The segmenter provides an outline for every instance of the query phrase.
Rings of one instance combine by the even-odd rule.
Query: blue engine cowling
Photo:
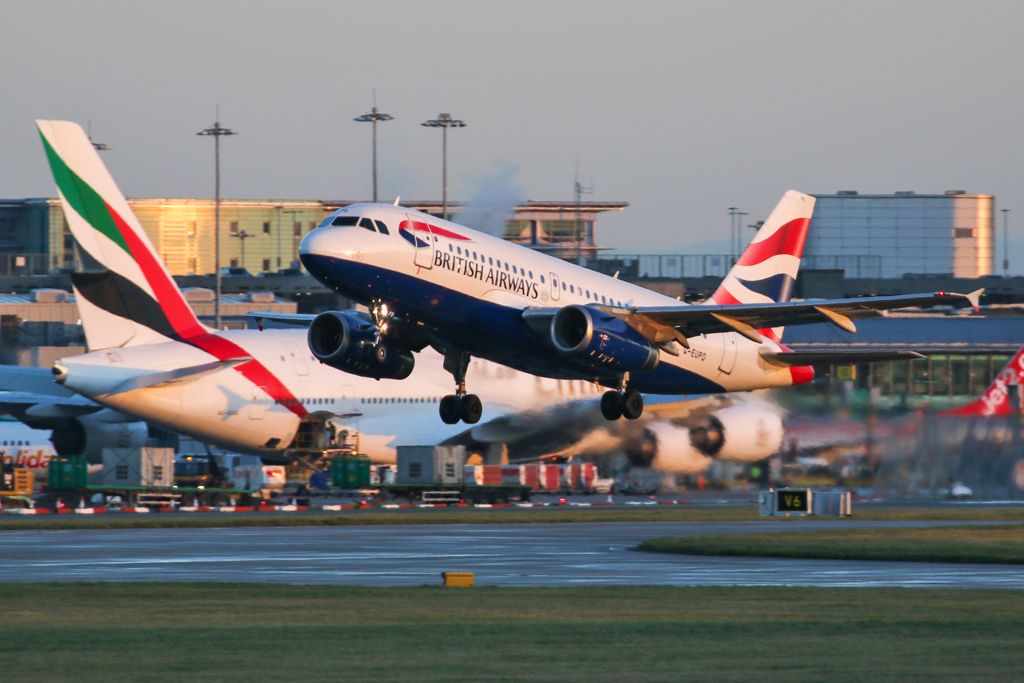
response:
[[[386,339],[377,344],[375,327],[371,322],[353,313],[340,311],[328,311],[318,315],[309,326],[307,338],[310,351],[319,361],[334,368],[356,375],[378,379],[403,379],[411,375],[415,362],[411,351]]]
[[[578,362],[589,365],[597,369],[618,372],[646,371],[655,368],[659,359],[658,350],[645,338],[622,320],[599,309],[581,305],[570,305],[559,310],[552,319],[550,330],[552,343],[561,352],[575,357]]]

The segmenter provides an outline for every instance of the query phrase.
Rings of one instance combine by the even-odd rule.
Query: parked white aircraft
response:
[[[553,419],[561,430],[570,414],[592,413],[601,388],[580,378],[545,379],[491,363],[475,363],[468,376],[488,402],[484,423],[467,433],[464,426],[438,424],[436,413],[449,384],[440,354],[415,369],[409,354],[388,355],[384,346],[368,347],[372,353],[349,357],[338,369],[321,368],[307,348],[305,329],[213,330],[199,323],[80,126],[71,122],[39,121],[38,125],[66,218],[90,271],[74,274],[72,280],[90,353],[62,359],[53,368],[58,383],[102,405],[226,449],[269,456],[284,456],[303,428],[337,418],[355,427],[360,436],[360,449],[379,461],[393,461],[396,445],[432,444],[455,437],[484,445],[532,433],[542,424],[551,424],[551,412],[542,419],[536,411],[557,405],[575,406]],[[335,344],[354,345],[376,328],[368,316],[345,311]],[[725,433],[739,440],[744,425],[733,421],[703,448],[711,455],[721,451]],[[705,412],[694,428],[713,426]]]

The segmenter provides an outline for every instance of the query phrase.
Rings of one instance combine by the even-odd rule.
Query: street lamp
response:
[[[212,127],[198,131],[197,136],[213,136],[215,149],[215,329],[221,329],[221,311],[220,306],[222,286],[220,267],[220,173],[219,140],[221,136],[237,135],[235,131],[220,126],[219,121],[215,121]]]
[[[1004,240],[1004,248],[1003,271],[1004,278],[1008,276],[1009,262],[1008,230],[1008,215],[1011,210],[1009,209],[1001,209],[1003,216]]]
[[[372,199],[375,204],[378,200],[378,175],[377,152],[377,123],[383,121],[389,121],[395,118],[390,115],[385,113],[379,112],[376,106],[373,106],[370,112],[354,118],[355,122],[372,122]]]
[[[245,268],[245,240],[250,237],[254,237],[254,234],[250,233],[243,229],[239,231],[234,231],[230,233],[231,237],[239,239],[241,247],[240,254],[240,264],[242,268]]]
[[[422,126],[442,129],[442,211],[444,220],[448,220],[447,201],[447,132],[449,128],[460,128],[466,126],[465,122],[461,120],[453,119],[449,113],[440,113],[438,118],[426,121],[421,124]]]

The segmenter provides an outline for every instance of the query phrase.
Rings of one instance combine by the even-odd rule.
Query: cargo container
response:
[[[356,489],[369,487],[371,483],[371,467],[370,458],[363,456],[343,456],[334,458],[331,462],[331,469],[330,482],[333,487],[344,489]]]
[[[501,502],[515,499],[524,500],[529,497],[530,488],[521,483],[521,471],[519,466],[486,465],[465,466],[466,452],[464,446],[398,446],[394,483],[383,483],[380,488],[385,497],[448,503],[467,502]]]
[[[123,486],[168,487],[174,485],[174,448],[142,447],[140,448],[102,448],[102,459],[103,467],[96,482],[102,486]]]
[[[398,446],[397,451],[397,469],[395,479],[395,484],[461,484],[464,480],[464,464],[466,459],[465,446]]]
[[[47,487],[52,490],[82,489],[86,487],[88,475],[88,463],[84,456],[55,456],[50,459],[47,470]]]

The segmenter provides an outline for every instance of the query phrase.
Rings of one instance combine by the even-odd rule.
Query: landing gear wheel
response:
[[[637,419],[642,415],[644,406],[643,398],[641,393],[634,389],[626,391],[622,398],[622,415],[628,419],[633,420]]]
[[[618,420],[622,415],[622,404],[620,394],[616,391],[607,391],[602,396],[600,403],[601,411],[604,418],[610,421]]]
[[[478,396],[474,394],[468,394],[461,397],[459,405],[459,410],[461,418],[466,424],[475,424],[480,420],[482,413],[482,404]]]
[[[439,404],[439,413],[442,420],[445,424],[455,424],[459,422],[460,418],[460,403],[459,398],[455,395],[446,395],[441,400]]]

